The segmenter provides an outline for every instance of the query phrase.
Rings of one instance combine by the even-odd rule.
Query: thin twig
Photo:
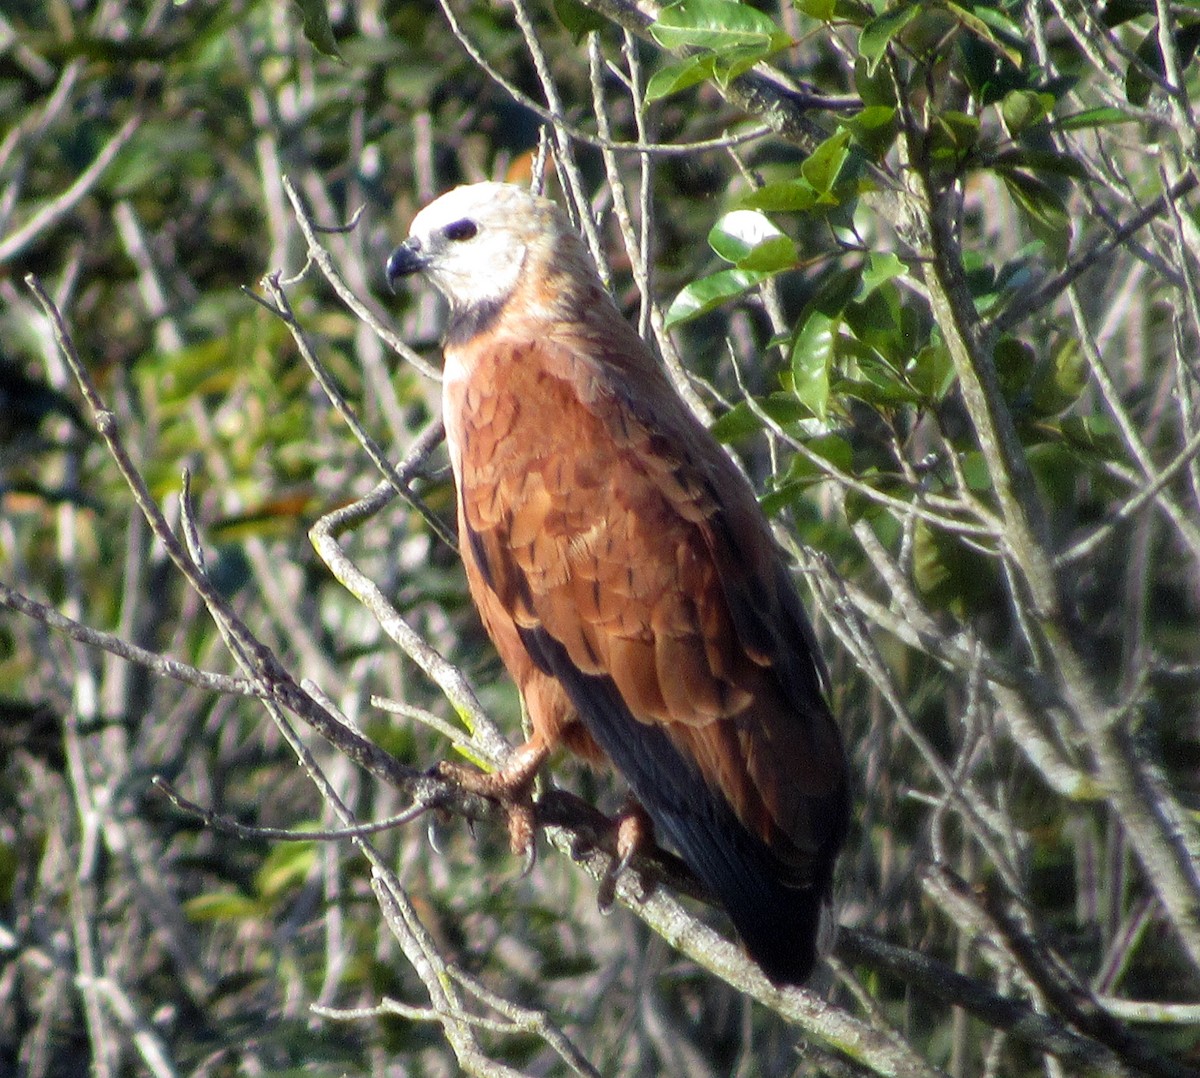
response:
[[[55,226],[86,196],[141,125],[143,118],[139,113],[129,118],[105,144],[92,161],[62,193],[42,207],[26,223],[0,242],[0,263],[11,260],[44,232]]]
[[[432,809],[443,807],[447,801],[445,784],[431,780],[423,792],[418,785],[414,790],[417,799],[408,809],[380,821],[337,829],[309,830],[261,827],[245,825],[230,817],[210,810],[185,797],[161,776],[154,776],[151,781],[178,809],[199,819],[212,828],[245,840],[263,840],[292,842],[315,841],[332,841],[369,835],[392,829],[411,822]]]
[[[408,481],[402,478],[381,448],[362,426],[353,410],[317,357],[294,313],[280,284],[278,273],[263,277],[263,283],[273,302],[271,309],[287,326],[301,355],[328,398],[350,428],[377,468],[387,479],[399,495],[419,513],[438,537],[453,549],[456,541],[446,526],[409,487]]]
[[[318,267],[339,297],[361,322],[369,326],[384,343],[431,381],[441,382],[441,374],[378,317],[349,287],[334,263],[329,253],[319,242],[318,233],[346,232],[354,228],[362,211],[356,211],[349,223],[339,226],[318,226],[313,222],[289,177],[285,173],[280,179],[307,244],[309,260]]]
[[[31,599],[0,582],[0,604],[42,623],[53,629],[89,646],[96,647],[128,661],[142,666],[159,675],[207,690],[234,695],[264,697],[268,691],[262,686],[248,678],[204,671],[172,658],[144,649],[115,635],[91,628],[63,615],[49,606]]]

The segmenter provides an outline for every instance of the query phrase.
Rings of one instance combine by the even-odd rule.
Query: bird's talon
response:
[[[527,847],[521,855],[522,859],[522,867],[518,879],[523,879],[529,876],[532,872],[536,864],[537,858],[536,842],[531,839]]]

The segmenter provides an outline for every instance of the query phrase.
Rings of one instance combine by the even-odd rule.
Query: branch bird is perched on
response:
[[[813,968],[822,907],[829,902],[833,864],[848,827],[848,772],[840,734],[824,700],[826,674],[812,630],[750,486],[704,427],[693,417],[603,287],[579,236],[556,205],[511,185],[483,183],[454,189],[421,211],[387,265],[388,282],[421,272],[445,295],[451,309],[445,338],[444,422],[458,496],[460,543],[471,593],[503,661],[522,691],[534,732],[501,773],[477,777],[474,788],[519,804],[544,757],[560,742],[595,762],[611,760],[663,837],[723,904],[752,957],[776,983],[800,984]]]

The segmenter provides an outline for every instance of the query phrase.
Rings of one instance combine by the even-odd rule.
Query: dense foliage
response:
[[[1195,1074],[1200,1052],[1200,84],[1196,0],[682,0],[511,1],[7,0],[0,15],[0,797],[0,1074],[52,1076],[303,1074]],[[539,142],[551,192],[575,212],[620,303],[760,489],[825,643],[856,783],[854,829],[838,873],[841,938],[810,993],[775,993],[722,934],[728,930],[670,869],[623,876],[611,917],[596,908],[606,837],[581,801],[544,791],[541,857],[524,877],[495,815],[422,774],[454,751],[494,764],[520,731],[520,705],[475,617],[447,529],[452,493],[437,442],[439,308],[431,295],[388,296],[381,267],[418,206],[459,181],[540,176]],[[326,829],[388,818],[414,803],[438,808],[356,841],[292,842],[229,827]],[[619,782],[560,759],[551,781],[610,814],[622,803]],[[408,459],[367,515],[312,526],[375,488],[381,461]],[[184,810],[151,782],[157,776],[219,821]],[[73,348],[90,378],[91,402],[68,366]],[[207,682],[154,656],[233,679]]]

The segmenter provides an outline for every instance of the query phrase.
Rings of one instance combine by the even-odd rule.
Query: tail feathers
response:
[[[735,819],[705,818],[690,814],[683,817],[660,806],[645,805],[658,828],[723,905],[747,951],[768,978],[777,985],[801,985],[809,978],[829,931],[829,886],[823,880],[808,888],[790,887],[781,882],[783,869],[763,843],[745,831]]]
[[[823,909],[828,897],[834,859],[846,827],[849,811],[844,787],[819,797],[814,817],[822,834],[812,835],[816,848],[809,887],[788,886],[794,874],[767,844],[744,827],[721,792],[710,787],[693,762],[685,758],[660,726],[640,722],[631,714],[611,677],[584,674],[572,664],[563,646],[541,629],[517,628],[535,664],[561,681],[588,731],[620,771],[651,818],[660,837],[667,840],[725,908],[751,956],[775,984],[799,985],[809,976],[816,961]]]

